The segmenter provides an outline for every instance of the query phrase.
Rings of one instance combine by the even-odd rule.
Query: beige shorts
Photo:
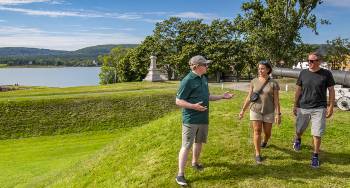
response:
[[[190,149],[193,143],[193,142],[198,143],[205,143],[207,142],[208,130],[208,124],[183,124],[182,129],[182,147],[184,147],[188,149]]]
[[[274,113],[266,114],[258,113],[251,110],[250,111],[250,120],[253,121],[262,121],[268,123],[274,123]]]
[[[326,108],[314,109],[305,109],[299,108],[297,109],[296,128],[296,132],[300,134],[301,134],[305,131],[308,126],[308,125],[311,120],[311,134],[314,136],[321,137],[324,133],[326,126],[326,115],[327,111]]]

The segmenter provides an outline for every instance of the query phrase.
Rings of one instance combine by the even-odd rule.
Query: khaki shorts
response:
[[[296,128],[296,132],[300,134],[301,133],[303,133],[308,126],[308,125],[311,120],[311,132],[312,136],[314,136],[321,137],[323,134],[325,130],[326,126],[326,108],[312,109],[305,109],[299,108],[297,109]]]
[[[258,113],[251,110],[250,111],[250,120],[253,121],[262,121],[268,123],[274,123],[274,113],[266,114]]]
[[[183,124],[182,129],[182,147],[184,147],[188,149],[190,149],[193,144],[193,142],[198,143],[205,143],[207,142],[208,130],[208,124]]]

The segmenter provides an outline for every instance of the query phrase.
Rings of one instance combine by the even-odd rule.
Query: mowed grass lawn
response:
[[[100,131],[51,136],[4,140],[0,141],[0,187],[166,187],[177,187],[175,180],[177,169],[177,157],[181,142],[181,113],[179,109],[174,111],[170,111],[162,117],[148,122],[143,125],[126,129],[119,129],[108,131]],[[195,172],[189,166],[186,170],[186,175],[191,187],[350,187],[350,143],[349,139],[350,131],[349,125],[350,119],[350,113],[336,110],[333,118],[329,119],[325,136],[322,141],[321,164],[321,169],[311,169],[310,160],[312,149],[311,144],[310,127],[305,133],[301,152],[294,152],[291,147],[294,133],[294,118],[291,113],[293,92],[281,92],[283,120],[281,127],[273,127],[273,134],[268,147],[261,152],[266,159],[263,165],[256,165],[253,157],[254,153],[251,139],[252,135],[247,114],[244,120],[239,121],[237,117],[246,93],[234,91],[235,99],[212,102],[210,106],[210,118],[209,139],[203,150],[201,161],[207,167],[201,172]],[[217,94],[223,92],[217,88],[211,88],[211,92]],[[173,90],[175,96],[176,86]]]

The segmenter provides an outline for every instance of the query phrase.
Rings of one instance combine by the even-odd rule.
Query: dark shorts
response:
[[[184,147],[188,149],[190,149],[193,144],[193,142],[198,143],[205,143],[207,142],[208,130],[208,124],[183,124],[182,127],[182,147]]]

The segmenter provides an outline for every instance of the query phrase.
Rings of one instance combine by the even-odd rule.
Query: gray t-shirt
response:
[[[273,99],[274,90],[280,90],[279,84],[275,80],[271,79],[270,79],[268,83],[266,85],[263,90],[260,94],[258,101],[251,103],[250,108],[253,111],[259,113],[265,114],[269,114],[274,113],[274,108],[275,110],[274,103],[274,97]],[[258,92],[261,88],[263,86],[264,82],[260,82],[258,78],[256,78],[251,81],[251,85],[253,88],[253,92]]]

